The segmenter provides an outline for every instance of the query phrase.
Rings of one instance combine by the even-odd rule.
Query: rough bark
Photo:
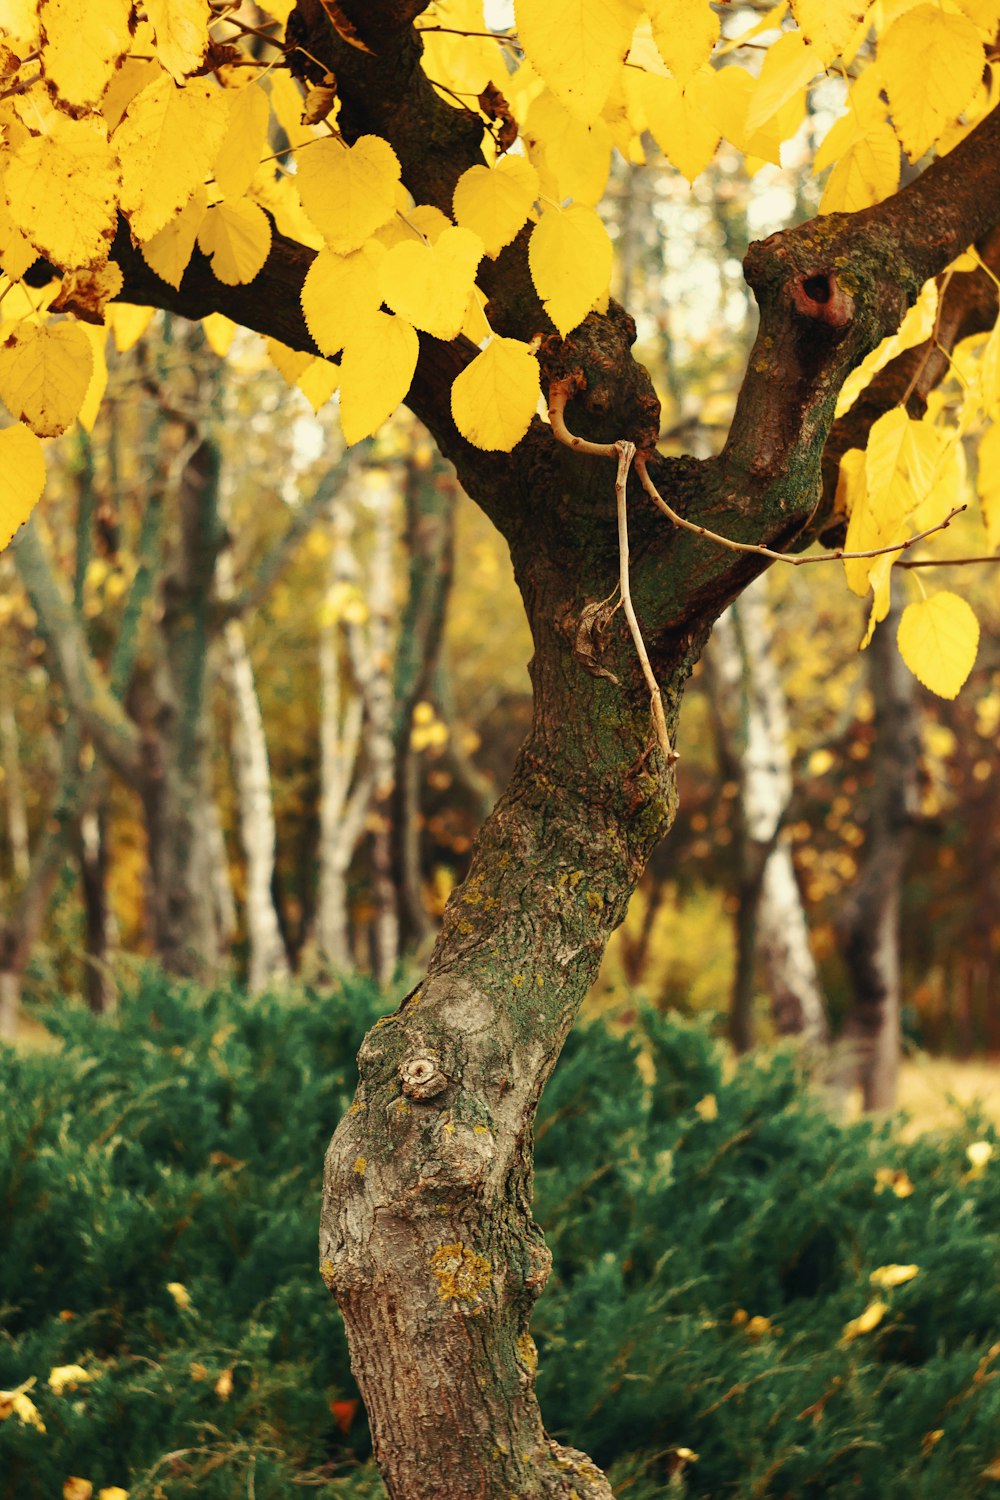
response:
[[[608,1484],[590,1462],[547,1441],[534,1397],[529,1309],[544,1280],[549,1259],[530,1217],[530,1138],[535,1105],[609,936],[674,805],[673,771],[650,729],[649,696],[619,611],[598,631],[593,607],[611,594],[618,569],[612,466],[563,447],[537,422],[511,456],[476,453],[457,434],[450,414],[450,382],[475,351],[425,338],[408,401],[456,465],[464,487],[507,536],[534,635],[534,722],[511,784],[479,835],[468,880],[453,894],[425,983],[364,1042],[358,1100],[330,1144],[322,1225],[322,1269],[342,1308],[386,1486],[395,1500],[609,1497]],[[761,324],[727,444],[716,460],[650,460],[652,478],[680,514],[738,540],[785,548],[808,528],[820,495],[820,460],[845,374],[896,325],[921,284],[1000,219],[1000,112],[993,115],[912,187],[864,214],[828,216],[752,246],[744,266],[761,308]],[[369,52],[344,44],[319,0],[301,0],[290,21],[308,67],[336,74],[345,137],[377,131],[392,143],[413,196],[449,211],[456,179],[480,158],[479,118],[442,102],[418,67],[419,41],[410,25],[423,0],[341,1]],[[714,619],[762,569],[763,560],[666,527],[632,487],[632,594],[673,728],[682,685]],[[577,394],[566,413],[570,429],[603,444],[626,438],[652,453],[659,418],[649,377],[630,358],[633,324],[613,303],[605,317],[592,316],[564,342],[549,336],[539,349],[545,382],[567,381]],[[155,280],[122,234],[115,243],[128,299],[169,306],[192,317],[219,310],[294,347],[312,349],[297,297],[313,253],[276,234],[266,266],[251,287],[221,288],[198,252],[176,293]],[[529,280],[523,233],[484,274],[494,329],[517,337],[551,334]]]
[[[869,646],[868,680],[875,701],[874,779],[862,868],[839,922],[839,935],[852,986],[852,1007],[843,1035],[839,1083],[860,1082],[863,1107],[869,1111],[889,1109],[895,1105],[899,1069],[901,992],[899,911],[903,876],[919,805],[919,726],[914,679],[903,663],[895,642],[902,607],[896,602]]]

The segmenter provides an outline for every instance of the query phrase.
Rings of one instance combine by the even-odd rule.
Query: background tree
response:
[[[516,37],[431,20],[421,0],[296,4],[283,32],[180,0],[135,15],[126,0],[112,0],[84,18],[19,10],[6,34],[4,273],[29,279],[0,355],[0,393],[19,422],[0,434],[11,532],[41,489],[39,438],[66,428],[88,393],[96,344],[64,311],[95,318],[116,297],[198,318],[217,312],[281,342],[300,380],[339,356],[339,413],[349,444],[371,435],[404,397],[508,544],[533,635],[533,721],[509,785],[483,828],[421,984],[363,1043],[358,1096],[329,1149],[320,1269],[342,1308],[380,1465],[394,1496],[609,1495],[608,1484],[589,1459],[546,1438],[534,1394],[535,1355],[527,1325],[551,1262],[531,1215],[531,1137],[536,1102],[647,858],[676,811],[675,740],[681,694],[716,617],[770,561],[847,522],[848,579],[884,619],[893,557],[948,523],[961,486],[956,431],[945,408],[912,416],[945,372],[938,366],[973,299],[995,305],[994,282],[975,256],[1000,217],[1000,121],[985,74],[998,18],[991,3],[885,11],[797,0],[788,32],[760,23],[766,52],[759,76],[729,61],[735,48],[706,3],[633,5],[554,11],[547,0],[519,0]],[[723,133],[752,155],[773,155],[799,124],[809,84],[838,60],[852,80],[818,163],[834,165],[820,217],[752,245],[743,263],[761,320],[725,446],[708,460],[658,455],[659,402],[646,369],[632,358],[633,319],[608,297],[613,246],[591,205],[602,193],[613,143],[638,156],[646,127],[689,181],[708,163]],[[966,600],[944,589],[908,606],[899,628],[904,657],[939,693],[955,694],[973,665],[979,630]],[[842,486],[820,472],[844,381],[898,327],[928,279],[941,277],[901,336],[926,348],[907,388],[890,364],[841,419]],[[988,339],[960,416],[964,424],[996,406],[996,334]],[[306,89],[304,126],[293,86],[254,83],[262,35]],[[899,193],[900,144],[914,163],[937,147],[941,157]],[[191,458],[204,496],[214,458],[204,440]],[[295,178],[266,160],[295,151]],[[268,143],[270,103],[285,137]],[[119,723],[123,763],[135,737]],[[535,416],[543,389],[550,422]]]

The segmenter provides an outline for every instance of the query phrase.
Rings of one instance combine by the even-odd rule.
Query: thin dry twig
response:
[[[617,454],[618,466],[615,486],[617,505],[620,573],[619,582],[621,601],[635,648],[651,698],[651,712],[658,742],[669,765],[676,762],[679,757],[670,740],[665,718],[661,692],[650,663],[631,598],[629,571],[629,542],[627,520],[627,477],[636,451],[634,443],[621,439],[612,447]]]
[[[662,498],[649,475],[645,461],[642,457],[636,459],[636,470],[644,489],[658,509],[675,525],[729,550],[762,557],[796,567],[833,561],[862,560],[905,551],[926,538],[948,528],[952,520],[968,508],[966,503],[955,506],[942,521],[907,538],[879,548],[854,551],[838,549],[816,554],[789,555],[759,544],[745,543],[723,536],[699,524],[689,521],[677,512]]]

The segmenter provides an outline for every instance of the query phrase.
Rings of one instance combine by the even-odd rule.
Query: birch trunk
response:
[[[320,744],[321,765],[319,867],[316,927],[316,942],[321,956],[334,972],[348,972],[354,965],[350,938],[347,875],[362,830],[371,795],[370,775],[359,764],[364,706],[356,683],[345,693],[344,678],[363,655],[359,621],[344,618],[344,600],[358,589],[359,569],[352,550],[353,516],[350,504],[335,496],[331,503],[330,524],[332,541],[326,594],[319,632],[319,657],[321,688]]]
[[[245,921],[249,948],[248,987],[256,995],[273,981],[287,979],[290,969],[273,896],[273,885],[277,842],[266,735],[243,625],[238,619],[228,618],[224,627],[224,673],[232,708],[232,762],[237,795],[238,827],[246,865]],[[216,593],[223,604],[234,596],[231,555],[226,550],[219,555],[216,572]]]
[[[797,1035],[815,1046],[827,1040],[826,1009],[808,939],[808,928],[789,849],[781,831],[792,790],[786,703],[772,649],[772,625],[767,600],[766,574],[750,586],[714,627],[706,663],[721,754],[727,771],[740,785],[740,857],[737,962],[731,1010],[731,1037],[739,1052],[753,1045],[753,1007],[755,962],[762,962],[778,1034]]]

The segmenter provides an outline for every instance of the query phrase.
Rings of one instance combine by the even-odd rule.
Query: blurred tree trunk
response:
[[[287,979],[290,970],[273,894],[277,838],[271,790],[271,777],[265,730],[250,657],[241,620],[231,616],[223,627],[223,674],[229,693],[232,715],[232,761],[236,793],[238,827],[246,865],[245,923],[249,948],[248,985],[251,993],[258,993],[274,980]],[[219,554],[216,575],[217,595],[224,604],[235,595],[230,552],[226,550]]]
[[[903,876],[919,808],[919,725],[914,678],[903,664],[895,641],[902,607],[894,602],[868,647],[868,680],[875,704],[875,734],[872,757],[874,777],[866,842],[859,876],[846,901],[837,929],[852,985],[852,1006],[844,1032],[837,1083],[842,1088],[860,1083],[863,1106],[868,1111],[890,1109],[895,1105],[898,1080],[901,1006],[899,909]]]
[[[741,1053],[753,1046],[753,1007],[756,961],[761,961],[778,1034],[800,1036],[814,1046],[827,1041],[826,1009],[809,943],[806,919],[788,845],[782,839],[782,825],[791,798],[792,781],[785,699],[773,653],[767,575],[761,576],[717,622],[704,661],[720,757],[726,775],[739,784],[737,958],[730,1014],[730,1037]]]
[[[21,769],[19,739],[12,701],[13,675],[6,657],[0,666],[0,764],[3,774],[7,837],[9,842],[12,874],[16,880],[22,881],[27,878],[29,863],[29,837],[26,804]]]
[[[351,504],[334,494],[329,501],[331,546],[326,595],[320,621],[319,656],[321,687],[320,730],[321,785],[320,802],[319,873],[315,938],[321,956],[334,972],[346,972],[354,967],[350,936],[347,874],[362,832],[371,794],[371,776],[360,762],[364,706],[355,675],[364,658],[365,646],[360,615],[363,607],[358,586],[360,571],[352,547],[354,518]],[[345,678],[352,682],[345,692]]]
[[[453,575],[455,486],[447,465],[435,455],[411,457],[404,467],[405,545],[407,560],[407,590],[396,644],[394,694],[395,789],[393,822],[395,879],[398,893],[401,946],[418,950],[436,930],[423,900],[420,829],[420,761],[410,742],[414,706],[432,692],[439,665],[445,617]]]
[[[399,956],[399,913],[393,865],[395,766],[393,664],[394,575],[393,556],[395,537],[396,493],[388,476],[374,485],[369,500],[374,526],[368,586],[368,647],[360,684],[365,702],[367,755],[372,777],[372,801],[370,814],[372,883],[375,910],[373,930],[373,971],[378,984],[387,985],[393,976]]]
[[[108,861],[106,837],[106,822],[101,807],[87,809],[78,822],[76,832],[76,853],[80,872],[85,921],[85,942],[84,991],[89,1008],[96,1014],[106,1014],[113,1006],[115,993],[110,972],[110,958],[114,945],[114,924],[107,897],[107,879]]]
[[[142,737],[134,781],[145,812],[150,866],[149,893],[157,955],[170,972],[206,978],[218,972],[222,962],[213,889],[214,854],[207,808],[211,797],[206,752],[206,667],[210,636],[210,617],[216,562],[225,537],[218,509],[220,454],[214,437],[199,433],[183,465],[177,492],[179,526],[162,586],[158,650],[149,674],[136,687],[129,700]]]

